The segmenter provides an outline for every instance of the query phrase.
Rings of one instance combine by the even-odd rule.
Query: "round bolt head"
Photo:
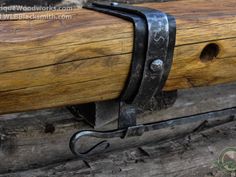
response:
[[[115,2],[111,2],[112,7],[113,6],[116,6],[120,3]]]
[[[163,69],[163,61],[161,59],[157,59],[155,60],[151,63],[150,68],[153,72],[157,72]]]

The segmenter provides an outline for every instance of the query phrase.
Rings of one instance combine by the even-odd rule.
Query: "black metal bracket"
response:
[[[123,138],[137,136],[141,136],[148,129],[143,125],[136,125],[136,119],[137,115],[145,110],[149,109],[149,104],[155,96],[161,93],[171,68],[175,44],[176,26],[174,17],[159,11],[153,9],[141,7],[124,5],[125,4],[111,3],[91,3],[93,4],[86,5],[85,8],[108,14],[125,19],[133,23],[134,29],[134,38],[132,62],[128,81],[125,88],[122,93],[119,101],[118,130],[116,131],[125,131],[125,134],[121,133]],[[91,136],[99,137],[101,134],[103,138],[112,136],[112,131],[104,133],[105,132],[91,131],[79,131],[71,138],[70,147],[73,153],[79,156],[88,155],[91,149],[98,149],[103,146],[103,150],[109,147],[104,141],[99,143],[87,151],[82,153],[76,148],[76,144],[82,137]]]

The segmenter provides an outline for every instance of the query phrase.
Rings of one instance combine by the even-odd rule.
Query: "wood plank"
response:
[[[133,34],[132,24],[123,20],[103,14],[83,9],[75,9],[71,11],[62,11],[50,12],[51,15],[72,15],[72,19],[60,20],[2,20],[0,28],[0,79],[0,114],[6,113],[37,109],[111,99],[117,98],[122,90],[128,75],[131,61]],[[164,90],[169,90],[193,87],[213,85],[221,83],[228,83],[236,80],[235,60],[236,52],[236,39],[236,12],[234,7],[236,3],[234,0],[223,2],[219,0],[213,1],[182,1],[174,2],[141,4],[145,6],[162,10],[175,16],[177,23],[177,39],[174,58],[174,64]],[[213,60],[205,62],[200,61],[199,57],[204,47],[213,43],[219,46],[219,54]],[[27,13],[27,15],[45,15],[44,11],[36,13]]]
[[[40,167],[60,162],[64,162],[69,159],[73,159],[73,156],[70,151],[68,146],[69,140],[73,133],[79,130],[92,128],[80,121],[75,120],[69,112],[66,109],[62,108],[60,109],[52,109],[20,113],[4,115],[0,115],[0,174],[12,171],[12,172],[21,171],[25,169]],[[236,106],[236,84],[231,84],[227,85],[217,86],[212,87],[189,89],[180,91],[178,100],[172,107],[165,110],[158,111],[151,114],[147,112],[142,116],[139,117],[138,122],[141,123],[153,122],[184,116],[219,110]],[[197,123],[163,130],[143,137],[147,139],[154,138],[156,142],[162,139],[166,139],[191,132],[201,125],[202,125],[202,121]],[[214,121],[208,123],[208,126],[215,126],[232,120],[234,115],[225,115],[225,116],[218,118]],[[117,122],[114,122],[101,128],[103,130],[109,130],[117,127]],[[117,148],[121,146],[116,146]]]
[[[138,148],[126,149],[126,150],[97,156],[92,158],[83,160],[79,159],[75,159],[48,165],[44,167],[33,169],[28,169],[0,175],[1,176],[21,177],[42,176],[53,176],[57,177],[62,176],[68,176],[68,173],[71,177],[78,176],[88,177],[93,176],[107,176],[111,177],[120,176],[140,176],[147,177],[151,176],[160,177],[175,177],[173,176],[184,177],[188,176],[197,177],[201,176],[208,177],[230,176],[215,165],[221,152],[228,147],[236,147],[236,143],[235,139],[236,135],[235,126],[236,128],[236,123],[234,120],[233,122],[227,123],[202,131],[192,133],[184,137],[175,138],[170,140],[157,143],[155,143]]]

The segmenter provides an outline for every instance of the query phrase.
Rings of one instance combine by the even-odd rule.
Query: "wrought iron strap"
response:
[[[146,126],[140,125],[136,125],[137,114],[144,111],[155,95],[159,95],[166,81],[171,68],[175,43],[176,28],[175,25],[175,19],[171,16],[157,10],[148,8],[127,5],[115,3],[93,3],[85,6],[85,8],[105,13],[125,19],[133,23],[134,29],[134,39],[132,61],[129,78],[118,102],[119,106],[118,121],[118,130],[106,132],[90,131],[84,131],[76,133],[72,138],[70,144],[71,149],[75,154],[84,156],[92,150],[82,153],[76,152],[76,145],[80,140],[81,138],[90,136],[97,137],[113,137],[112,133],[118,136],[117,132],[122,132],[122,136],[119,138],[124,138],[137,136],[141,136],[144,132],[149,131]],[[91,148],[97,150],[102,147],[108,148],[109,147],[105,140]]]
[[[134,28],[134,42],[133,49],[132,64],[130,72],[130,76],[122,95],[120,100],[130,103],[137,106],[142,109],[144,109],[146,105],[156,92],[162,89],[168,76],[172,63],[173,54],[175,43],[176,28],[175,21],[174,17],[154,9],[147,8],[134,6],[130,6],[122,4],[114,3],[93,3],[84,7],[86,8],[109,14],[128,20],[133,22]]]

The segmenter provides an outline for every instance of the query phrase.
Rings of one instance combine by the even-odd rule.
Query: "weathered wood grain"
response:
[[[73,156],[69,149],[68,145],[70,137],[78,130],[87,129],[92,128],[80,121],[76,121],[66,109],[62,108],[60,109],[52,109],[4,115],[0,115],[0,173],[14,172],[26,169],[36,168],[60,162],[64,162],[69,159],[73,159]],[[146,113],[138,119],[138,123],[144,123],[153,122],[184,116],[219,110],[236,106],[236,84],[229,84],[231,85],[226,85],[211,87],[184,90],[179,92],[179,98],[176,103],[172,107],[165,110],[157,111],[152,114]],[[162,139],[168,139],[172,137],[183,135],[190,132],[198,130],[203,126],[202,122],[196,122],[198,123],[165,129],[151,134],[147,134],[143,137],[147,140],[158,141]],[[233,120],[234,115],[227,115],[217,118],[216,120],[207,124],[209,127]],[[117,121],[105,126],[101,130],[109,130],[117,127]],[[76,166],[76,168],[80,168],[79,162]],[[116,148],[120,148],[120,146],[116,146]]]
[[[228,147],[236,147],[236,143],[235,139],[236,135],[236,122],[234,121],[229,123],[224,124],[202,131],[192,133],[184,137],[171,139],[171,140],[156,143],[138,148],[134,148],[102,155],[89,159],[83,160],[79,159],[75,159],[49,165],[41,168],[33,169],[27,169],[23,171],[9,173],[0,175],[2,177],[30,177],[53,176],[57,177],[66,176],[76,177],[79,176],[88,177],[93,176],[106,177],[127,176],[131,177],[136,176],[148,177],[152,176],[159,177],[190,177],[228,177],[232,176],[217,168],[216,163],[221,152]]]
[[[112,99],[118,97],[123,88],[128,75],[131,59],[133,36],[132,24],[123,20],[103,14],[83,9],[75,9],[71,11],[65,11],[47,12],[51,15],[59,16],[62,15],[72,15],[72,19],[60,20],[5,20],[1,21],[0,30],[0,98],[0,114],[5,113],[82,103]],[[166,90],[212,85],[230,82],[236,80],[235,66],[236,46],[236,12],[235,8],[236,2],[232,0],[224,2],[219,0],[211,1],[180,1],[176,2],[143,4],[141,5],[162,10],[175,16],[177,23],[177,39],[175,51],[173,67],[165,87]],[[219,54],[210,61],[201,61],[199,58],[204,47],[212,43],[219,45]],[[36,13],[26,13],[29,15],[45,15],[45,11]]]

